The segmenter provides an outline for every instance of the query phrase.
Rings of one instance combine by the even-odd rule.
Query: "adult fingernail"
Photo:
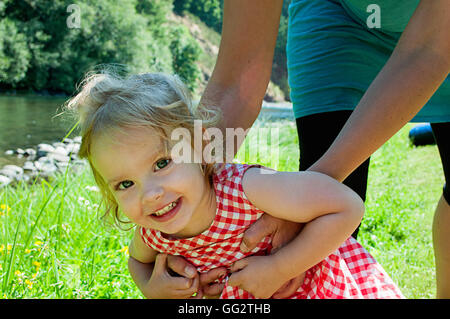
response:
[[[191,278],[195,276],[196,272],[193,268],[189,267],[187,267],[186,266],[185,271],[188,276],[189,277]]]

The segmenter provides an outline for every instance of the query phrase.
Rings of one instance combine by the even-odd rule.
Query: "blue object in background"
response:
[[[421,124],[417,125],[410,130],[409,134],[409,138],[413,144],[413,145],[417,146],[428,145],[436,144],[430,123],[424,123],[426,124]]]

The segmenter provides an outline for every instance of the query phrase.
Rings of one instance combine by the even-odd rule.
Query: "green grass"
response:
[[[116,229],[101,222],[99,218],[102,212],[98,207],[100,200],[99,193],[92,189],[94,182],[89,170],[85,169],[78,172],[70,171],[51,180],[30,185],[21,184],[16,187],[7,187],[0,190],[0,292],[0,298],[143,298],[131,280],[127,268],[127,246],[132,233]],[[400,287],[407,298],[433,298],[435,293],[434,261],[431,236],[431,224],[435,206],[440,195],[443,178],[442,170],[436,146],[414,148],[409,145],[407,136],[410,124],[396,135],[371,158],[366,212],[358,239],[376,258]],[[298,169],[298,151],[295,125],[289,121],[278,123],[257,122],[250,132],[237,157],[240,162],[257,162],[280,170],[293,171]],[[269,138],[256,128],[269,125],[278,129],[278,140]],[[277,140],[279,145],[278,156],[269,149],[266,144],[274,144]]]

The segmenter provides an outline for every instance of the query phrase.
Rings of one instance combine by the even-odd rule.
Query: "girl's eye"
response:
[[[134,185],[135,184],[131,181],[123,181],[118,184],[117,189],[122,190],[126,189]]]
[[[162,169],[168,165],[172,161],[169,159],[161,159],[156,162],[156,165],[155,170],[159,170]]]

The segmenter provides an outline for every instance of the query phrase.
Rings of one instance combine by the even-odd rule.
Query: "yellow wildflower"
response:
[[[4,244],[3,243],[0,247],[0,251],[3,255],[3,252],[5,248]]]
[[[42,246],[43,244],[44,243],[40,241],[36,241],[34,244],[37,246]]]
[[[9,214],[9,212],[11,209],[11,208],[4,204],[1,204],[0,207],[0,216]]]
[[[127,255],[128,255],[128,246],[124,246],[119,252],[124,253]]]
[[[10,251],[12,250],[12,245],[11,244],[7,244],[7,250]]]
[[[16,270],[15,273],[15,275],[20,277],[21,275],[22,277],[22,272],[18,270]]]
[[[29,280],[27,278],[25,281],[26,286],[27,285],[30,290],[32,289],[33,284],[34,283]]]
[[[29,249],[25,249],[25,253],[27,254],[31,253],[31,250]]]
[[[34,261],[32,263],[38,270],[40,268],[41,264],[40,262]]]

